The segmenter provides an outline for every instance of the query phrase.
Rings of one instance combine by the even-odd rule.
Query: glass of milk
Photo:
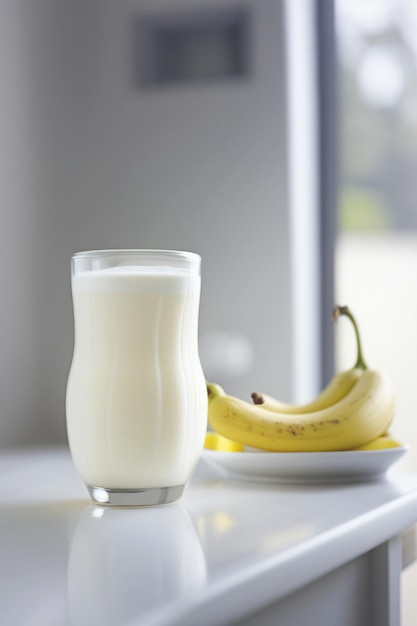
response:
[[[203,448],[207,422],[207,391],[198,351],[198,324],[201,258],[196,254],[187,252],[150,250],[104,250],[76,253],[72,258],[72,288],[75,328],[74,353],[67,386],[66,408],[69,445],[74,462],[94,501],[101,504],[125,506],[141,506],[163,504],[178,500],[191,477]]]

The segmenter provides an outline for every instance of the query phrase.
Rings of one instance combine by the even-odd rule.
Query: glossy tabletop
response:
[[[114,509],[93,505],[66,449],[44,449],[0,453],[0,600],[2,625],[153,626],[228,624],[274,600],[278,600],[352,559],[372,549],[417,521],[417,476],[390,472],[385,479],[367,483],[316,485],[278,485],[231,481],[202,459],[182,501],[176,504],[146,509]]]

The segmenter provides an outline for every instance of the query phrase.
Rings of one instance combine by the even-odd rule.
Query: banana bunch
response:
[[[216,433],[241,444],[269,451],[284,452],[352,450],[365,447],[386,434],[394,416],[395,404],[394,393],[390,380],[381,372],[369,369],[363,358],[360,337],[356,322],[348,307],[335,306],[332,317],[336,320],[341,314],[347,316],[353,324],[357,345],[357,360],[353,368],[336,375],[314,401],[304,405],[291,405],[283,403],[267,395],[259,393],[252,394],[253,404],[229,395],[217,384],[207,383],[209,400],[208,417],[209,424]]]

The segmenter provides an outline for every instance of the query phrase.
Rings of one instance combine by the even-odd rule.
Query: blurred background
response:
[[[417,376],[417,55],[417,0],[117,0],[0,0],[0,116],[1,306],[0,448],[33,445],[65,445],[65,387],[72,356],[73,330],[69,259],[75,251],[108,248],[161,248],[193,250],[203,257],[200,327],[201,357],[206,376],[245,398],[256,388],[290,401],[308,401],[329,379],[335,370],[354,364],[353,331],[343,319],[334,328],[329,316],[334,303],[348,304],[357,316],[368,363],[389,372],[397,391],[396,435],[412,447],[401,463],[403,469],[417,471],[417,399],[413,390]],[[408,608],[417,575],[411,567],[404,577]]]
[[[417,273],[417,42],[417,2],[413,0],[335,0],[338,53],[339,182],[335,255],[335,290],[337,299],[348,302],[357,315],[369,364],[387,371],[394,382],[397,399],[397,412],[393,429],[399,438],[409,444],[410,450],[397,467],[402,470],[417,471],[417,398],[415,391],[417,376],[417,289],[415,277]],[[402,574],[402,626],[413,626],[416,612],[417,567],[415,563]],[[335,334],[336,364],[340,369],[354,362],[352,338],[348,331],[339,324]]]
[[[109,248],[147,248],[192,250],[203,258],[200,327],[201,358],[207,378],[221,383],[232,393],[247,397],[258,388],[288,399],[312,396],[321,384],[321,299],[317,176],[316,20],[314,3],[277,1],[243,2],[227,0],[2,0],[0,27],[0,128],[1,288],[3,295],[1,334],[0,447],[65,443],[65,389],[74,343],[69,261],[74,251]]]
[[[357,313],[369,361],[388,370],[395,383],[398,401],[398,429],[404,439],[417,440],[417,429],[413,416],[417,409],[413,383],[417,375],[417,335],[415,328],[417,301],[414,274],[417,261],[417,97],[417,44],[414,36],[417,26],[417,4],[414,0],[366,2],[335,0],[338,49],[340,178],[335,263],[335,287],[337,298],[348,301]],[[336,335],[337,360],[340,367],[352,361],[354,344],[338,329]]]

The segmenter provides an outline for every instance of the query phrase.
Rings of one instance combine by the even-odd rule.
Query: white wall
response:
[[[154,89],[139,89],[132,83],[129,34],[133,15],[207,4],[201,0],[2,0],[0,13],[0,191],[3,311],[1,325],[0,446],[65,441],[65,385],[72,354],[73,329],[69,273],[70,255],[77,250],[121,247],[190,249],[203,256],[203,290],[200,321],[201,336],[213,331],[241,334],[253,351],[253,362],[239,377],[219,375],[219,380],[232,392],[246,397],[257,388],[291,400],[296,376],[293,281],[295,268],[290,252],[291,228],[289,217],[287,89],[284,4],[275,0],[255,0],[246,3],[252,11],[252,72],[247,80]],[[315,348],[307,346],[302,358],[310,365],[304,369],[306,385],[314,386],[317,368]],[[300,260],[303,268],[314,268],[314,249]],[[316,277],[311,269],[313,291]],[[226,3],[212,0],[209,5]]]

